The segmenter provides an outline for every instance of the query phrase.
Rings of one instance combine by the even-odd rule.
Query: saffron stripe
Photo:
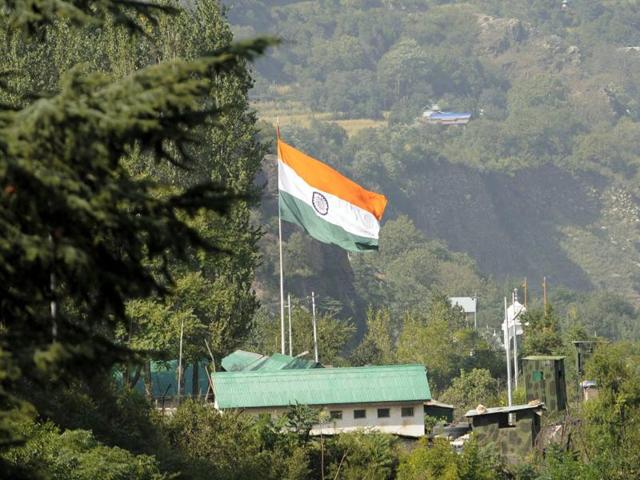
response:
[[[320,192],[309,185],[289,166],[279,160],[278,164],[279,172],[279,190],[286,192],[312,207],[314,206],[314,198],[323,204],[325,209],[313,210],[324,220],[342,228],[352,234],[363,237],[378,238],[380,228],[378,220],[371,213],[340,198],[325,192]]]
[[[278,138],[278,158],[293,169],[306,183],[319,190],[336,196],[373,214],[379,220],[381,219],[387,204],[387,200],[384,195],[369,191],[344,176],[327,165],[286,144]]]

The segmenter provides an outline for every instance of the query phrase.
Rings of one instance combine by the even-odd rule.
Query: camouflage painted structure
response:
[[[572,343],[576,350],[576,368],[578,388],[578,396],[584,401],[591,399],[596,397],[598,391],[595,382],[585,377],[585,367],[586,363],[593,354],[600,341],[593,340],[591,341],[573,341]]]
[[[523,358],[523,375],[525,384],[526,400],[530,402],[535,401],[543,402],[549,411],[560,411],[566,409],[567,401],[567,395],[564,362],[565,356],[529,356]]]
[[[480,445],[487,446],[491,445],[508,463],[514,464],[522,462],[533,449],[541,429],[541,415],[545,405],[541,402],[536,403],[509,407],[486,408],[468,411],[465,415],[470,424],[475,437]]]
[[[573,341],[572,343],[576,349],[576,368],[578,375],[579,380],[583,378],[585,371],[585,366],[586,362],[592,355],[598,343],[601,343],[597,341]]]

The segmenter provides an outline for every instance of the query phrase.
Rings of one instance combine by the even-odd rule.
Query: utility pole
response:
[[[316,363],[319,363],[318,348],[317,335],[316,316],[315,299],[315,295],[312,290],[312,315],[313,329],[314,351],[314,358]]]
[[[525,308],[527,308],[528,292],[528,288],[527,279],[525,276],[523,285],[524,289],[524,304]]]
[[[181,320],[180,334],[179,341],[179,353],[178,374],[177,397],[177,403],[180,404],[181,397],[182,377],[182,360],[183,342],[184,316]]]

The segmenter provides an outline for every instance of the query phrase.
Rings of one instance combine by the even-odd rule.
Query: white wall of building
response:
[[[325,423],[314,426],[311,431],[311,435],[330,435],[344,432],[361,431],[375,431],[411,437],[421,437],[425,435],[424,420],[424,409],[423,402],[405,402],[396,404],[351,404],[320,406],[314,406],[323,410],[328,414],[333,411],[342,411],[342,419],[330,419]],[[276,416],[284,414],[287,408],[265,408],[245,409],[246,413],[257,414],[267,413]],[[413,407],[413,416],[402,416],[402,407]],[[389,417],[385,418],[378,417],[378,409],[389,409]],[[366,418],[354,418],[354,410],[365,410]]]

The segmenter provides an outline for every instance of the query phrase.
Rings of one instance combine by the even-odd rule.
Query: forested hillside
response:
[[[383,242],[380,255],[350,256],[299,236],[294,228],[287,247],[295,264],[288,270],[291,291],[302,298],[313,288],[344,303],[377,303],[396,288],[412,291],[429,284],[450,295],[473,295],[477,290],[487,307],[500,300],[491,294],[497,285],[517,286],[526,275],[535,294],[544,275],[552,285],[578,291],[609,290],[637,305],[640,300],[640,220],[638,202],[640,51],[639,7],[634,2],[580,1],[447,2],[443,1],[245,1],[227,2],[229,18],[237,35],[250,36],[262,30],[279,34],[285,43],[256,65],[256,84],[250,96],[260,118],[273,125],[278,115],[286,140],[334,166],[370,188],[385,193],[390,199],[383,235],[392,243],[394,234],[384,235],[397,219],[406,216],[426,242],[438,242],[443,264],[433,261],[434,250],[415,249],[401,261],[396,247]],[[436,103],[443,110],[470,111],[473,119],[465,126],[426,125],[417,121],[422,112]],[[268,243],[273,241],[273,209],[266,209],[263,220],[267,227],[266,257],[258,287],[270,293],[261,299],[273,299],[275,250]],[[419,265],[418,272],[403,270],[403,279],[393,279],[399,261]],[[265,139],[271,141],[274,132],[265,126]],[[405,237],[397,239],[408,248]]]
[[[425,478],[512,480],[639,478],[640,466],[640,349],[638,201],[638,58],[640,7],[625,1],[474,1],[465,3],[418,0],[229,1],[227,13],[218,1],[0,0],[0,319],[0,478],[72,480],[416,479]],[[286,141],[334,166],[368,188],[385,193],[390,201],[376,254],[351,254],[315,241],[290,224],[285,225],[286,292],[292,294],[290,352],[301,357],[314,350],[309,293],[316,292],[319,362],[266,355],[280,350],[275,158],[273,148],[276,116]],[[444,418],[423,415],[423,402],[436,399],[453,404],[456,421],[469,409],[527,403],[522,383],[544,380],[541,370],[508,388],[499,330],[503,297],[527,275],[530,287],[519,354],[565,357],[568,410],[541,413],[542,428],[556,433],[532,442],[516,460],[474,430],[460,453],[442,436]],[[269,387],[266,395],[231,384],[230,389],[260,402],[293,391],[284,371],[220,371],[231,351],[237,356],[264,360],[275,368],[308,365],[294,373],[386,372],[393,391],[406,377],[397,376],[409,363],[422,393],[400,398],[396,414],[419,419],[414,441],[373,430],[384,422],[317,436],[311,429],[342,420],[342,402],[352,390],[378,390],[380,376],[325,403],[290,397],[275,410],[265,403],[256,411],[221,402],[224,377],[248,376]],[[418,122],[421,112],[437,103],[444,109],[469,110],[473,118],[467,126],[446,127]],[[480,299],[479,329],[447,296],[477,294]],[[576,340],[593,348],[582,370],[577,368]],[[538,287],[543,274],[550,279],[549,301],[542,306]],[[578,381],[587,379],[599,395],[584,402]],[[364,403],[373,408],[351,419],[372,420],[377,405],[367,391]],[[391,401],[384,397],[374,418],[389,421]],[[311,395],[338,387],[299,382]],[[185,389],[187,365],[192,389]]]

